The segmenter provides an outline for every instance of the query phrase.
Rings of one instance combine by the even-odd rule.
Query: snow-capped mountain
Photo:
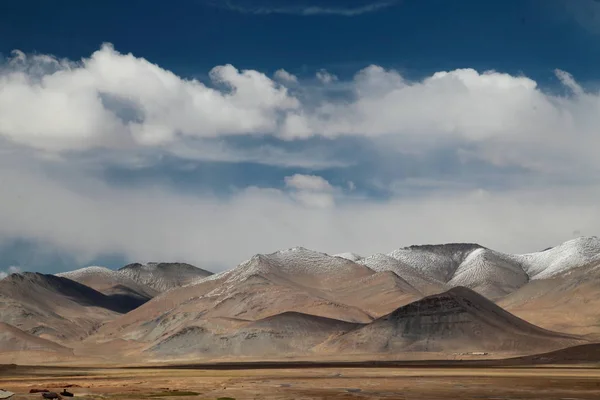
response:
[[[388,256],[398,261],[398,264],[378,254],[372,261],[368,257],[358,262],[369,264],[374,269],[395,271],[402,277],[410,281],[410,277],[417,273],[427,277],[434,282],[442,282],[448,287],[466,286],[473,289],[491,298],[499,298],[523,286],[532,280],[549,278],[566,271],[600,261],[600,239],[596,237],[580,237],[541,252],[525,254],[510,254],[498,252],[476,244],[456,244],[413,246],[394,250]]]
[[[364,258],[363,257],[355,253],[347,252],[345,253],[335,254],[334,257],[338,257],[346,259],[355,262],[360,260]]]
[[[402,261],[387,255],[379,253],[359,260],[356,262],[378,272],[384,272],[389,271],[394,273],[414,287],[423,293],[430,293],[442,291],[445,282],[432,278],[420,270]]]
[[[243,281],[253,276],[266,274],[296,281],[310,281],[310,285],[317,286],[324,286],[340,284],[346,279],[355,279],[372,274],[372,270],[345,258],[334,256],[300,247],[296,247],[267,254],[258,254],[229,271],[209,277],[208,279],[221,279],[225,278],[227,282],[232,283]]]
[[[531,279],[543,279],[552,277],[569,270],[600,261],[600,238],[594,236],[590,237],[582,237],[568,241],[558,246],[539,252],[521,255],[517,257],[526,272]]]

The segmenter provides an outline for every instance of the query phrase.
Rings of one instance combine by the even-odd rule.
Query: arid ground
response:
[[[182,397],[193,399],[217,399],[222,398],[245,399],[466,399],[534,399],[555,400],[600,399],[600,369],[591,367],[553,366],[549,367],[507,368],[450,368],[430,367],[408,368],[351,368],[252,370],[142,369],[110,369],[34,367],[23,367],[10,371],[3,371],[0,377],[0,387],[17,393],[13,399],[41,399],[41,394],[29,394],[30,389],[41,388],[59,392],[66,386],[77,398],[94,399],[138,399]]]

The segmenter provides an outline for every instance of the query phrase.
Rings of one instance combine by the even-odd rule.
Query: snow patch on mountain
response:
[[[345,259],[355,262],[365,258],[355,253],[350,252],[346,252],[346,253],[335,254],[334,257],[344,258]]]
[[[116,271],[105,267],[95,266],[91,266],[72,271],[56,274],[56,276],[63,277],[90,287],[107,295],[119,294],[131,296],[136,296],[147,299],[154,297],[157,293],[154,289],[144,284],[139,283],[120,271]]]
[[[259,254],[244,262],[232,270],[197,280],[194,284],[210,281],[221,280],[228,283],[221,290],[256,275],[295,279],[291,277],[311,277],[317,280],[340,281],[367,276],[374,272],[392,271],[415,288],[465,286],[494,297],[509,293],[526,284],[529,280],[549,278],[563,272],[595,262],[600,262],[600,240],[596,237],[581,237],[541,252],[518,255],[498,252],[473,243],[412,246],[398,249],[388,254],[376,254],[363,258],[354,253],[344,253],[333,256],[299,247],[292,248],[269,254]]]
[[[526,284],[529,280],[529,276],[525,272],[522,267],[517,256],[497,252],[484,248],[480,248],[472,251],[458,267],[448,285],[452,287],[462,286],[474,289],[479,288],[481,292],[489,297],[497,296],[499,294],[507,294]]]
[[[447,282],[451,279],[461,263],[470,252],[481,247],[475,244],[446,244],[442,245],[430,245],[414,246],[398,249],[391,252],[389,256],[418,270],[425,275],[437,281]]]
[[[240,264],[234,269],[196,281],[194,285],[218,280],[222,283],[209,294],[212,295],[221,295],[231,289],[236,284],[256,276],[267,276],[271,279],[292,280],[305,283],[309,281],[314,286],[333,284],[341,284],[349,280],[360,278],[376,273],[369,268],[342,257],[331,256],[325,253],[317,252],[301,247],[295,247],[268,254],[258,254]]]
[[[286,273],[298,273],[310,275],[324,275],[349,273],[354,272],[358,269],[357,264],[347,259],[338,257],[331,256],[327,254],[306,249],[302,247],[298,247],[290,249],[276,252],[265,256],[272,264],[276,265],[279,270]]]
[[[586,265],[590,263],[600,261],[600,239],[595,236],[590,237],[581,237],[566,242],[560,245],[541,252],[520,255],[519,258],[523,265],[524,269],[532,279],[546,279],[568,270]]]
[[[571,269],[584,266],[594,262],[600,262],[600,239],[596,237],[580,237],[541,252],[518,255],[497,252],[475,244],[457,244],[412,246],[393,251],[388,255],[406,266],[416,269],[432,279],[447,283],[448,286],[485,287],[489,288],[494,287],[496,292],[509,292],[525,284],[532,279],[546,279]],[[404,275],[408,271],[399,271],[389,266],[379,268],[375,262],[365,264],[376,270],[387,268],[395,271],[402,277],[406,279]]]
[[[388,255],[378,253],[358,261],[358,263],[363,265],[377,272],[391,271],[410,284],[413,288],[421,289],[428,285],[435,284],[441,285],[444,283],[427,276],[418,269]]]
[[[178,287],[184,286],[213,274],[210,272],[186,263],[150,263],[144,264],[134,263],[119,269],[119,272],[129,277],[137,282],[148,286],[160,292],[163,292]]]
[[[57,276],[67,278],[75,281],[79,281],[85,279],[95,277],[103,277],[107,279],[116,280],[120,278],[124,280],[128,280],[126,277],[118,272],[105,267],[97,266],[91,266],[83,268],[72,271],[55,274]]]

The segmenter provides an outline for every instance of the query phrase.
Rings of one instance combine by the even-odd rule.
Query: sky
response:
[[[89,2],[77,0],[8,0],[0,4],[0,277],[20,270],[54,273],[96,264],[116,268],[130,262],[185,261],[215,271],[231,268],[255,254],[300,246],[332,254],[350,251],[367,256],[414,244],[460,242],[476,242],[500,251],[520,253],[538,251],[581,235],[596,235],[600,224],[600,156],[600,2],[593,0],[395,0],[384,1],[352,0],[145,0]]]

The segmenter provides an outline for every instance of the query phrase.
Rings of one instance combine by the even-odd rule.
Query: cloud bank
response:
[[[310,87],[288,88],[286,84],[297,84],[297,78],[283,70],[277,72],[280,83],[257,71],[237,69],[232,65],[218,66],[210,71],[210,82],[184,79],[142,58],[117,52],[111,45],[105,44],[90,57],[76,62],[55,59],[51,56],[27,56],[17,51],[2,68],[0,74],[0,136],[11,142],[49,152],[79,151],[92,148],[119,149],[152,149],[191,154],[195,143],[199,154],[205,140],[234,135],[268,135],[287,140],[305,139],[318,136],[333,138],[344,136],[394,136],[402,147],[406,143],[416,150],[435,140],[463,140],[471,145],[472,157],[481,157],[498,164],[513,164],[528,168],[555,169],[570,166],[574,160],[579,164],[598,164],[592,151],[582,159],[580,152],[597,144],[596,128],[600,122],[600,95],[584,91],[566,71],[555,72],[567,91],[564,95],[546,93],[530,78],[491,71],[481,72],[470,69],[438,72],[419,81],[408,81],[398,72],[373,65],[358,72],[349,84],[351,88],[346,99],[328,100],[311,95]],[[325,71],[317,71],[324,85],[334,82],[333,75]]]
[[[600,115],[600,94],[582,87],[567,71],[555,71],[561,90],[547,91],[529,77],[469,69],[441,71],[418,80],[408,80],[399,72],[374,65],[357,72],[350,80],[321,80],[319,88],[280,69],[272,79],[262,72],[227,65],[213,67],[206,82],[183,78],[142,58],[119,52],[107,43],[89,57],[81,60],[61,60],[49,55],[27,55],[16,51],[0,69],[0,181],[6,190],[0,191],[0,240],[19,238],[51,245],[72,253],[81,265],[102,253],[123,254],[131,261],[174,260],[231,267],[251,255],[299,245],[333,253],[352,251],[361,253],[386,252],[405,244],[459,241],[474,241],[506,251],[536,251],[570,238],[573,231],[592,235],[600,224],[600,214],[594,200],[600,193],[597,176]],[[151,180],[139,185],[112,185],[99,172],[108,164],[119,163],[123,168],[146,170],[165,155],[181,162],[196,160],[231,163],[259,163],[286,168],[285,173],[266,185],[235,187],[226,199],[208,191],[180,191]],[[399,172],[391,161],[409,156],[427,166],[441,158],[441,148],[465,166],[453,183],[427,172],[410,179],[411,163]],[[382,153],[361,161],[352,153],[338,160],[346,142],[358,137]],[[473,171],[482,174],[481,181],[496,182],[496,171],[512,170],[514,184],[502,187],[467,182]],[[368,172],[377,166],[398,174],[398,183],[378,184],[379,177]],[[369,196],[362,188],[368,179],[390,194],[384,198]],[[259,146],[231,145],[232,138],[265,141]],[[344,89],[345,96],[322,96],[322,92],[339,86]],[[314,144],[324,140],[331,153],[316,154]],[[321,168],[323,173],[290,171],[296,168]],[[428,188],[424,193],[408,191],[408,187]],[[348,166],[353,157],[359,165]],[[229,185],[226,175],[220,184]]]

